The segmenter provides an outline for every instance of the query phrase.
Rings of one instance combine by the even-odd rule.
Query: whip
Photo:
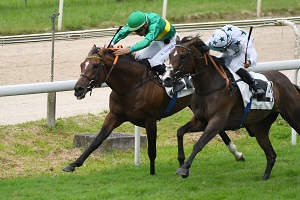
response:
[[[245,57],[245,64],[247,61],[247,54],[248,46],[251,35],[253,27],[251,25],[250,27],[250,31],[249,31],[247,43]]]
[[[109,47],[111,45],[112,41],[118,32],[121,30],[122,26],[120,26],[112,38],[108,46]]]

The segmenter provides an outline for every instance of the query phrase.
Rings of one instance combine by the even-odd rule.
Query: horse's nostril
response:
[[[85,89],[81,86],[77,86],[79,87],[75,87],[75,92],[79,92],[84,90]]]
[[[86,87],[82,86],[75,86],[74,91],[75,89],[75,91],[74,95],[77,96],[81,96],[85,94],[87,90]]]

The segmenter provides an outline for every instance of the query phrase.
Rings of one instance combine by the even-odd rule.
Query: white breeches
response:
[[[175,47],[177,35],[176,33],[174,37],[170,39],[170,43],[168,44],[164,44],[164,41],[154,41],[147,47],[143,49],[138,52],[137,53],[135,57],[138,60],[148,59],[149,62],[151,66],[152,67],[163,64],[164,63],[168,60],[169,60],[169,55],[171,52]]]

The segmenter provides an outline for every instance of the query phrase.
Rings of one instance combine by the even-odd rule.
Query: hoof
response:
[[[269,179],[269,175],[265,174],[264,175],[261,180],[265,181]]]
[[[75,168],[70,165],[69,165],[65,167],[64,166],[63,171],[68,172],[74,172],[75,170]]]
[[[187,178],[189,175],[189,170],[185,169],[180,167],[180,169],[179,167],[175,173],[176,174],[181,175],[183,179],[184,178]]]
[[[181,177],[185,179],[186,177],[187,179],[189,175],[181,175]]]
[[[244,157],[243,153],[239,153],[236,158],[237,161],[245,161],[245,157]]]

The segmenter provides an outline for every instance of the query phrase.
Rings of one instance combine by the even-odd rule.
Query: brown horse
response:
[[[109,100],[109,111],[105,119],[102,127],[98,135],[90,145],[77,160],[64,168],[63,170],[69,172],[73,172],[77,166],[79,168],[92,152],[99,147],[102,143],[111,133],[118,126],[127,121],[146,129],[148,141],[148,155],[150,159],[150,174],[155,175],[156,144],[157,132],[157,120],[171,115],[190,105],[191,95],[180,98],[179,97],[170,112],[165,112],[171,98],[166,93],[157,74],[148,66],[143,62],[139,62],[134,60],[133,56],[129,55],[120,56],[119,58],[114,56],[112,49],[99,48],[94,45],[85,60],[81,64],[81,74],[75,86],[75,96],[79,99],[84,98],[87,92],[92,90],[96,86],[100,87],[102,83],[106,82],[108,86],[112,89]],[[237,151],[234,145],[224,131],[220,131],[220,135],[231,152],[233,153],[237,160],[244,160],[243,154]]]
[[[195,90],[191,102],[191,108],[194,114],[193,118],[178,130],[178,159],[181,166],[176,172],[184,177],[188,177],[190,168],[195,157],[214,136],[219,132],[223,130],[234,130],[239,129],[244,110],[240,91],[232,81],[228,82],[230,74],[226,68],[221,67],[222,61],[216,57],[208,55],[209,49],[197,35],[196,37],[187,37],[183,38],[170,55],[170,61],[173,68],[173,79],[179,78],[184,74],[191,74]],[[274,107],[270,110],[251,110],[243,124],[250,136],[255,136],[258,143],[265,153],[267,161],[267,165],[262,179],[267,180],[275,163],[276,158],[276,154],[269,139],[269,129],[279,114],[300,134],[300,91],[298,87],[292,84],[288,78],[280,72],[273,71],[263,73],[273,84]],[[188,159],[184,162],[184,155],[182,143],[183,135],[188,132],[196,132],[203,131],[203,133],[195,144],[192,152]]]

